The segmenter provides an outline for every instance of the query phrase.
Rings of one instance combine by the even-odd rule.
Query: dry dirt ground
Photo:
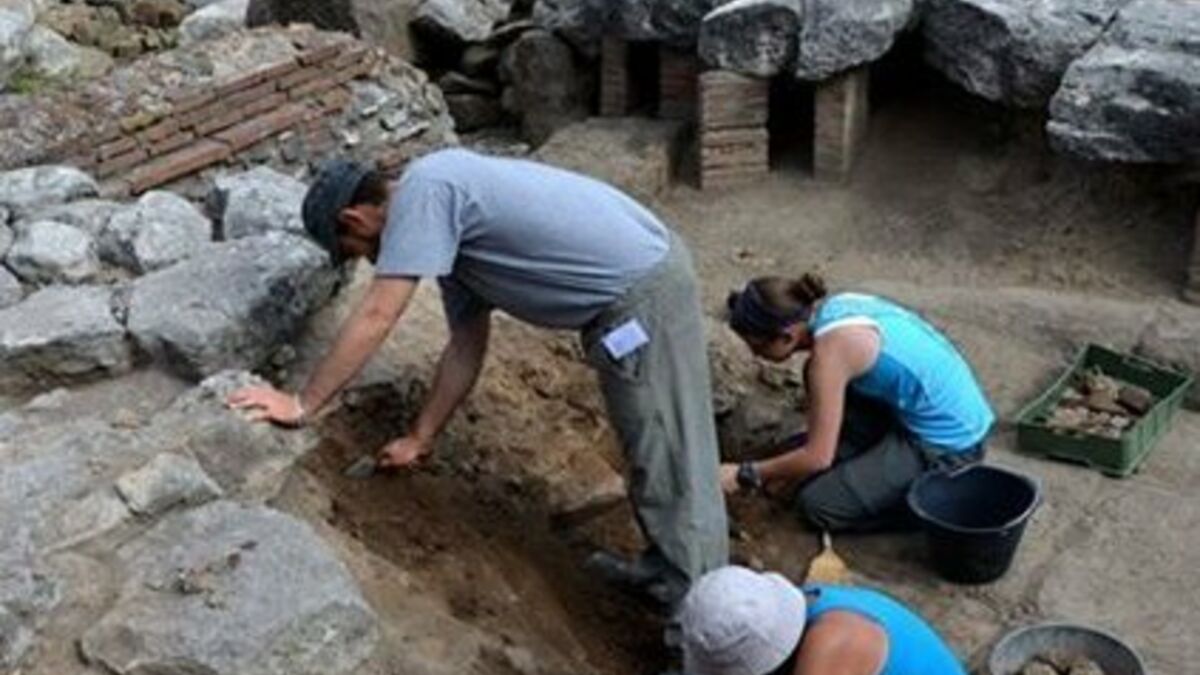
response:
[[[571,336],[526,329],[506,321],[498,328],[484,381],[428,466],[414,473],[355,482],[339,475],[344,464],[402,430],[441,337],[435,302],[426,302],[408,316],[364,379],[378,384],[326,420],[327,444],[307,463],[280,505],[305,515],[343,543],[369,596],[389,625],[387,647],[371,672],[404,673],[405,649],[424,649],[454,672],[533,672],[652,673],[661,665],[656,621],[579,570],[580,560],[597,544],[633,551],[637,534],[612,482],[621,465],[588,372],[580,364]],[[859,167],[845,185],[819,184],[792,166],[758,185],[713,195],[680,184],[652,204],[691,242],[714,317],[726,291],[753,275],[819,270],[838,288],[966,288],[987,308],[992,289],[1017,285],[1081,299],[1116,298],[1136,305],[1176,294],[1191,246],[1196,190],[1170,182],[1161,171],[1081,166],[1056,158],[1043,147],[1035,124],[979,105],[934,82],[917,95],[881,99]],[[1200,594],[1193,583],[1200,560],[1200,499],[1191,488],[1200,476],[1200,415],[1184,412],[1140,473],[1124,481],[1017,453],[1009,420],[1066,364],[1071,351],[1046,336],[1055,330],[1017,318],[1006,331],[950,319],[941,323],[972,360],[1004,419],[991,444],[989,459],[1039,478],[1045,494],[1010,573],[996,584],[962,588],[938,581],[926,564],[922,538],[916,533],[846,537],[837,542],[861,580],[910,601],[935,623],[963,658],[976,666],[1005,631],[1047,618],[1082,622],[1111,630],[1141,651],[1154,674],[1183,674],[1200,660],[1193,626],[1200,624]],[[799,577],[817,542],[786,506],[733,498],[736,557]],[[778,409],[784,428],[801,417],[787,402],[796,396],[717,328],[710,337],[719,344],[718,386]],[[343,303],[316,320],[291,379],[303,373],[347,309]],[[414,596],[452,618],[442,632],[412,619]],[[561,513],[577,502],[616,504],[599,515],[562,519]],[[725,433],[729,455],[751,452],[749,436]],[[464,630],[490,636],[472,657]]]

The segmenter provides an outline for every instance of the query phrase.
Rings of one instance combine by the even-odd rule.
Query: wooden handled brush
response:
[[[833,548],[830,533],[822,532],[822,551],[810,562],[805,582],[810,582],[834,584],[844,584],[849,582],[849,568],[843,559],[837,555]]]

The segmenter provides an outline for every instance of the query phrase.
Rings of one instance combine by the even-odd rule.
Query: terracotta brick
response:
[[[624,40],[611,36],[605,36],[601,43],[600,66],[600,116],[621,116],[627,113],[630,105],[631,74],[629,68],[628,44]]]
[[[288,90],[294,87],[322,77],[326,75],[326,71],[318,67],[307,67],[295,71],[285,76],[276,79],[277,89],[282,90]]]
[[[185,91],[179,92],[178,98],[172,100],[172,115],[178,116],[196,109],[213,101],[216,97],[216,92],[210,89],[199,90],[192,88]]]
[[[261,82],[262,78],[259,74],[252,72],[248,74],[243,74],[236,78],[227,81],[214,87],[212,91],[217,99],[221,99],[249,88]]]
[[[151,144],[148,148],[150,155],[155,156],[161,155],[181,147],[195,139],[195,134],[190,131],[183,131],[156,143]]]
[[[864,67],[837,76],[818,85],[815,99],[813,159],[814,174],[821,180],[841,180],[848,176],[864,139],[868,124],[868,70]]]
[[[137,140],[143,144],[152,144],[157,143],[179,132],[179,124],[177,118],[169,117],[149,127],[137,134]]]
[[[301,64],[305,66],[310,66],[320,64],[333,59],[343,52],[349,44],[344,42],[339,42],[307,50],[299,54],[298,58]]]
[[[194,132],[199,136],[206,136],[239,123],[247,117],[247,113],[238,107],[234,109],[225,109],[219,114],[197,122],[193,128]]]
[[[311,96],[328,90],[340,84],[334,75],[330,75],[316,80],[309,81],[291,88],[288,91],[288,98],[293,101]]]
[[[341,84],[370,74],[374,67],[374,61],[364,61],[359,63],[347,66],[335,72],[334,79],[336,83]]]
[[[700,125],[703,129],[713,129],[755,127],[766,124],[769,112],[769,81],[762,79],[749,77],[726,71],[707,71],[699,77]]]
[[[229,147],[222,143],[210,140],[200,140],[186,147],[155,159],[137,168],[126,177],[132,194],[139,194],[149,189],[166,183],[174,179],[227,159],[230,154]]]
[[[102,161],[132,150],[137,147],[137,142],[135,138],[126,136],[110,142],[98,146],[95,153],[98,159]]]
[[[367,47],[360,46],[350,48],[345,50],[330,62],[330,66],[335,69],[339,69],[367,60],[375,60],[372,53]]]
[[[290,59],[254,71],[254,74],[262,81],[274,80],[288,75],[296,71],[300,68],[300,64],[294,59]]]
[[[671,119],[689,119],[695,114],[697,93],[697,81],[699,66],[697,58],[691,52],[680,52],[663,46],[660,51],[659,96],[659,117]]]
[[[302,121],[307,112],[306,107],[293,103],[240,124],[216,135],[216,139],[224,143],[235,152],[239,151],[263,139],[281,132]]]
[[[258,84],[251,88],[230,96],[224,98],[220,100],[221,105],[227,110],[237,109],[260,100],[264,97],[272,95],[276,91],[275,82],[268,81]]]
[[[95,168],[95,172],[98,177],[105,178],[117,173],[127,170],[144,162],[149,156],[148,152],[142,148],[138,148],[131,151],[100,162]]]

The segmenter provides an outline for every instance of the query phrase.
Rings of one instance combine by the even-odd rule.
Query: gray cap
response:
[[[783,576],[775,573],[759,573],[744,567],[728,566],[710,572],[697,581],[683,601],[680,618],[683,640],[684,671],[690,675],[766,675],[784,664],[799,644],[806,622],[806,602],[803,592]]]
[[[318,243],[327,250],[335,263],[341,263],[342,257],[338,237],[338,216],[350,203],[362,179],[370,172],[370,167],[341,157],[324,162],[318,169],[316,177],[306,193],[302,207],[302,215],[306,231]]]

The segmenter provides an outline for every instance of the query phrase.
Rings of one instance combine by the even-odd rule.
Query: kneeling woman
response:
[[[984,441],[996,417],[968,364],[947,338],[915,313],[887,300],[863,294],[843,293],[826,297],[824,282],[812,274],[795,280],[773,277],[757,278],[729,297],[729,324],[758,357],[782,363],[798,352],[812,352],[805,371],[809,397],[808,432],[803,443],[767,460],[720,467],[725,491],[800,483],[796,501],[805,516],[817,526],[828,531],[877,529],[908,517],[904,499],[911,483],[928,470],[954,470],[983,459]]]
[[[680,617],[685,673],[698,675],[965,675],[965,670],[936,631],[918,615],[888,596],[868,589],[810,584],[798,588],[779,574],[757,572],[732,565],[707,573],[693,586],[683,602]]]

